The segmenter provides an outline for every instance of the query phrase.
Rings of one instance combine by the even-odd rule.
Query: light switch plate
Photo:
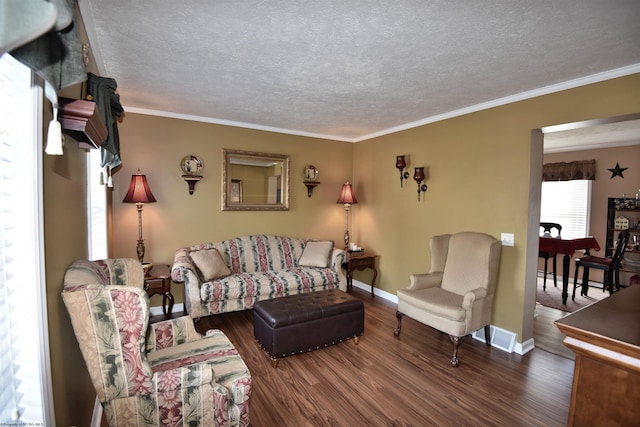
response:
[[[513,247],[514,245],[514,234],[512,233],[501,233],[501,237],[502,245],[505,246],[509,246]]]

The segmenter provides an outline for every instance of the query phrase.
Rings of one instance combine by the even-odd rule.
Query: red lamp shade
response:
[[[132,176],[129,189],[122,202],[129,203],[151,203],[156,202],[156,200],[152,193],[150,189],[145,175],[139,173]]]
[[[344,204],[356,204],[358,203],[355,195],[353,191],[352,186],[348,181],[347,183],[343,184],[341,192],[338,201],[335,203]]]

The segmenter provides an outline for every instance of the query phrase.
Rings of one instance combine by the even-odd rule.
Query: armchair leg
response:
[[[394,331],[394,335],[398,337],[401,331],[401,321],[404,314],[399,311],[396,311],[397,323],[397,327]]]
[[[465,336],[461,337],[450,335],[449,335],[450,340],[453,344],[453,354],[450,363],[452,367],[459,367],[458,350],[459,346],[462,342]]]
[[[485,337],[485,341],[486,345],[490,347],[491,345],[491,335],[490,326],[489,324],[484,326]]]

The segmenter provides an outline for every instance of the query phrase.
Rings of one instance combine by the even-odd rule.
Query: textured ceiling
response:
[[[624,120],[607,123],[590,124],[583,126],[573,127],[569,129],[563,129],[563,126],[557,126],[561,128],[544,134],[544,149],[545,153],[594,149],[634,145],[640,145],[640,114],[634,114],[633,119]]]
[[[640,0],[569,0],[553,1],[509,0],[421,0],[336,0],[314,1],[274,0],[178,1],[78,0],[100,74],[116,79],[125,110],[349,141],[357,141],[495,105],[640,71]]]

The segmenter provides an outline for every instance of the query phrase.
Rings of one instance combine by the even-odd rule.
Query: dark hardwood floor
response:
[[[251,371],[253,382],[250,414],[253,427],[272,426],[483,426],[489,425],[526,426],[564,426],[567,421],[574,365],[573,361],[539,349],[522,356],[487,347],[469,336],[460,347],[461,366],[456,369],[449,366],[452,347],[447,336],[404,316],[401,336],[395,337],[392,330],[396,327],[395,305],[381,298],[372,298],[368,292],[355,289],[350,292],[365,302],[365,333],[357,346],[352,340],[316,351],[282,359],[277,369],[272,367],[266,354],[260,350],[253,337],[252,310],[207,317],[197,322],[196,327],[202,333],[211,328],[221,329],[235,345]]]
[[[553,322],[566,316],[570,313],[545,306],[540,304],[536,304],[536,312],[534,320],[534,329],[533,336],[536,347],[542,350],[547,351],[575,361],[575,353],[563,344],[565,336],[556,326]]]
[[[534,321],[534,328],[533,335],[535,344],[537,348],[574,360],[576,355],[567,347],[563,343],[565,336],[557,327],[554,322],[570,314],[569,312],[545,306],[536,302],[536,307]],[[610,294],[602,292],[602,284],[591,281],[591,289],[589,292],[589,297],[592,303],[606,298]],[[541,286],[542,276],[538,279],[540,282],[539,286]]]

